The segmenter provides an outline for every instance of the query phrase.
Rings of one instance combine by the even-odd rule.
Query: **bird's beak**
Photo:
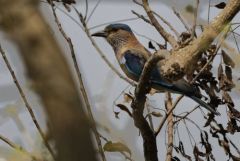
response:
[[[107,33],[104,31],[101,31],[97,32],[91,35],[92,36],[98,37],[102,37],[106,38],[107,37]]]

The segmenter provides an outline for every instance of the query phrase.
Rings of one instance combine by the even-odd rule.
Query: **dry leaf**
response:
[[[223,50],[222,51],[223,62],[227,65],[231,66],[233,69],[235,66],[235,64],[231,57]]]
[[[108,141],[103,147],[104,151],[113,152],[127,152],[131,157],[131,152],[129,148],[125,145],[123,143],[117,142],[114,143],[110,141]]]
[[[150,113],[152,114],[151,115],[155,116],[156,117],[162,117],[163,115],[159,112],[154,111]]]
[[[124,102],[129,103],[133,100],[133,96],[127,93],[124,93]]]
[[[215,7],[219,9],[224,9],[226,5],[226,3],[224,2],[222,2],[215,5]]]
[[[116,120],[117,119],[119,119],[119,113],[121,112],[114,112]]]
[[[132,116],[132,115],[128,108],[124,105],[122,104],[117,104],[116,106],[120,108],[122,110],[128,113],[131,118]]]

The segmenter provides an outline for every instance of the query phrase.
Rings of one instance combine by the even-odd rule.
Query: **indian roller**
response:
[[[151,54],[137,39],[129,26],[125,24],[111,24],[106,26],[104,30],[92,34],[92,36],[101,37],[105,38],[112,47],[119,64],[124,73],[131,79],[137,82],[139,79],[144,67],[146,61],[150,58]],[[209,105],[200,99],[202,96],[195,86],[188,83],[185,79],[181,79],[177,81],[173,82],[169,82],[162,78],[160,72],[156,66],[151,72],[150,83],[151,87],[157,90],[162,91],[168,91],[174,93],[182,94],[189,97],[204,107],[208,110],[217,115],[220,114],[216,111]]]

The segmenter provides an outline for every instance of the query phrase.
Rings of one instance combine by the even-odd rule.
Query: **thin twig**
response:
[[[173,113],[171,112],[167,120],[168,122],[168,126],[167,131],[168,137],[167,150],[166,157],[166,161],[172,161],[173,144],[173,125],[174,127],[173,120]],[[173,108],[172,104],[172,100],[171,95],[168,91],[166,94],[166,102],[165,104],[167,111],[171,111],[172,107]]]
[[[86,20],[88,12],[88,0],[85,0],[85,11],[84,20]]]
[[[75,70],[78,78],[80,91],[82,96],[83,96],[84,102],[86,106],[89,118],[91,122],[91,126],[94,134],[95,136],[96,142],[97,140],[98,149],[101,155],[103,161],[106,161],[106,158],[104,152],[102,148],[101,140],[99,134],[98,134],[95,122],[91,109],[90,103],[88,98],[87,93],[85,89],[81,74],[79,66],[77,61],[75,52],[73,44],[71,38],[67,36],[67,35],[63,29],[61,24],[56,14],[55,9],[52,2],[51,1],[51,6],[52,10],[55,20],[56,23],[59,29],[59,30],[68,44],[70,49],[72,58],[74,65]]]
[[[140,34],[134,30],[132,28],[132,30],[134,33],[135,34],[138,36],[142,37],[148,40],[156,43],[157,44],[159,43],[155,40],[145,35],[141,34]]]
[[[180,12],[179,14],[173,6],[172,9],[175,15],[177,16],[184,26],[186,30],[190,32],[191,31],[187,24],[184,20],[180,14]]]
[[[196,0],[196,8],[194,14],[194,19],[192,28],[191,39],[193,39],[196,34],[196,30],[197,20],[198,14],[199,4],[199,0]]]
[[[178,43],[175,39],[174,36],[173,36],[167,32],[165,30],[159,23],[155,17],[149,5],[148,0],[142,0],[143,4],[143,8],[144,8],[152,24],[159,33],[165,40],[169,42],[174,49],[178,48],[179,44]]]
[[[86,23],[88,23],[92,16],[95,11],[99,5],[102,0],[98,0],[98,1],[94,7],[86,21]]]
[[[133,18],[121,19],[119,20],[107,22],[100,24],[90,27],[88,27],[88,30],[90,30],[104,26],[115,23],[124,22],[130,21],[139,20],[139,17],[135,17]]]
[[[237,40],[235,34],[235,33],[232,29],[232,27],[230,27],[232,34],[234,38],[235,43],[238,51],[240,54],[240,51]]]
[[[23,153],[24,154],[28,155],[33,161],[44,161],[42,159],[38,158],[32,154],[30,153],[22,147],[14,143],[7,138],[1,135],[0,136],[0,140],[1,140],[10,146],[10,147],[19,152],[19,151]]]
[[[150,20],[147,19],[146,16],[141,15],[133,10],[132,9],[132,13],[138,17],[139,18],[146,22],[146,23],[151,24]]]
[[[212,0],[209,0],[208,3],[208,17],[207,21],[208,19],[208,25],[210,21],[210,9],[211,5],[210,1]]]
[[[200,107],[198,104],[197,106],[190,111],[188,112],[183,116],[178,115],[177,117],[180,117],[178,120],[174,121],[174,125],[175,124],[184,119],[190,114]]]
[[[56,159],[56,158],[53,151],[46,138],[45,135],[38,122],[32,108],[29,103],[23,90],[16,76],[14,71],[11,66],[10,63],[7,58],[5,52],[0,43],[0,51],[4,60],[5,63],[10,73],[15,84],[22,99],[30,115],[32,120],[38,131],[46,147],[53,158],[55,161]]]
[[[164,117],[163,117],[161,122],[158,128],[155,133],[155,136],[157,136],[161,130],[164,124],[167,120],[167,119],[176,107],[177,105],[184,96],[185,95],[181,95],[181,97],[180,95],[174,103],[171,109],[171,111],[170,109]]]
[[[163,24],[164,23],[174,32],[177,37],[179,37],[180,34],[179,34],[169,22],[157,13],[154,11],[152,11],[154,15],[156,15],[162,22],[163,20]]]
[[[138,5],[143,7],[143,4],[142,4],[136,0],[134,0],[132,1]]]

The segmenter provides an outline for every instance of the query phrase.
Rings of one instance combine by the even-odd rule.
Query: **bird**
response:
[[[151,56],[151,52],[146,49],[138,40],[134,34],[132,30],[128,25],[120,23],[112,24],[107,25],[104,29],[93,34],[91,36],[104,38],[110,45],[113,49],[117,60],[121,68],[127,77],[137,82],[139,79],[144,68],[144,66],[147,61]],[[152,70],[150,75],[150,86],[154,89],[161,91],[168,91],[172,93],[182,94],[192,99],[197,102],[197,103],[211,112],[216,115],[220,115],[220,113],[218,112],[208,104],[202,100],[201,101],[202,96],[199,90],[195,86],[190,84],[183,78],[173,82],[168,81],[162,77],[160,72],[156,65]]]

